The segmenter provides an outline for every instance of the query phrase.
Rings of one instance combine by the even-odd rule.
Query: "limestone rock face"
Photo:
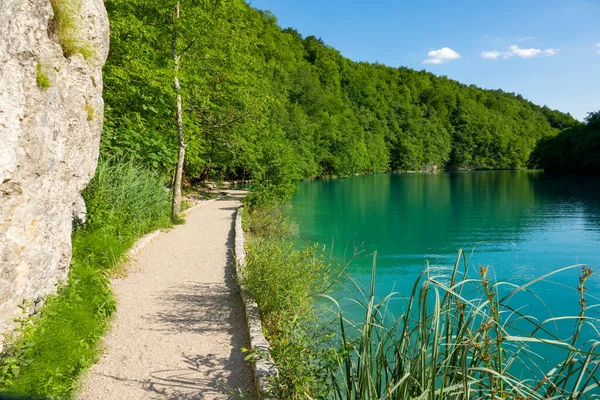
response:
[[[14,317],[20,314],[19,306],[24,300],[35,302],[43,296],[56,290],[58,283],[66,279],[71,257],[71,238],[73,214],[81,212],[81,192],[93,176],[97,163],[104,105],[102,99],[102,67],[106,59],[109,41],[108,22],[103,0],[55,0],[71,3],[78,38],[91,52],[86,60],[81,54],[65,55],[56,29],[57,23],[50,0],[0,0],[0,332],[8,330]]]

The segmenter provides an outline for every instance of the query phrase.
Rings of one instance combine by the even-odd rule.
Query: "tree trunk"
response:
[[[178,32],[178,23],[180,16],[180,4],[178,1],[175,7],[173,19],[172,54],[174,65],[174,87],[176,95],[176,116],[179,141],[178,152],[178,160],[175,172],[175,177],[173,186],[172,209],[172,219],[178,219],[181,215],[181,201],[182,197],[181,190],[182,178],[185,155],[185,150],[186,146],[183,127],[182,104],[181,87],[179,79],[179,62],[180,56],[177,52]]]

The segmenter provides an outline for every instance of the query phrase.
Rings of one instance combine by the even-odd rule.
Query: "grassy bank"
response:
[[[0,370],[0,398],[70,398],[76,390],[79,376],[98,359],[100,340],[106,331],[110,317],[115,309],[115,303],[109,287],[108,277],[122,262],[127,251],[140,236],[156,229],[170,226],[170,196],[161,177],[155,173],[131,163],[101,160],[95,176],[83,194],[87,207],[87,223],[75,229],[73,236],[73,256],[67,284],[61,287],[57,295],[47,297],[40,313],[32,318],[24,318],[21,322],[20,339],[7,349],[2,358]]]
[[[486,266],[471,266],[462,250],[454,266],[441,271],[427,269],[415,282],[412,293],[391,293],[380,302],[375,302],[376,258],[374,254],[371,288],[356,288],[357,297],[349,301],[361,310],[362,320],[349,319],[335,299],[326,295],[328,283],[344,269],[323,255],[320,248],[311,245],[302,250],[295,244],[293,224],[284,218],[282,208],[271,205],[250,210],[245,216],[245,230],[249,233],[246,284],[256,299],[281,377],[275,389],[281,399],[320,398],[351,399],[539,399],[596,398],[600,392],[600,353],[597,341],[581,341],[582,329],[593,329],[597,334],[598,321],[585,284],[593,272],[583,265],[567,267],[520,285],[490,280]],[[563,287],[564,273],[570,273],[575,283],[573,290],[579,297],[580,314],[571,316],[556,316],[540,319],[525,313],[522,306],[541,301],[531,289],[538,283],[550,284],[553,279]],[[314,306],[317,296],[328,298],[332,307],[324,314]],[[391,314],[399,301],[404,303],[402,316]]]
[[[325,292],[329,274],[334,267],[321,254],[317,247],[309,246],[299,250],[294,243],[296,229],[293,223],[284,217],[285,207],[269,201],[260,208],[247,207],[255,203],[251,196],[244,210],[243,222],[247,240],[247,266],[244,281],[248,290],[255,298],[259,307],[266,336],[271,344],[271,350],[281,375],[273,392],[282,399],[305,399],[307,394],[313,396],[326,394],[328,390],[327,362],[332,362],[333,358],[323,356],[321,344],[328,334],[319,322],[318,313],[314,306],[315,295]]]

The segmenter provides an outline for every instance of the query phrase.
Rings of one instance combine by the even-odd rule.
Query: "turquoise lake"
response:
[[[560,268],[576,264],[586,264],[595,271],[600,267],[600,179],[519,171],[486,171],[425,174],[385,174],[301,183],[299,192],[292,200],[292,217],[298,222],[300,240],[326,245],[338,259],[351,254],[355,244],[362,244],[365,254],[378,250],[376,292],[380,298],[393,291],[409,296],[415,278],[428,266],[453,266],[459,249],[470,252],[476,245],[472,260],[473,272],[481,265],[489,266],[491,278],[510,281],[518,284]],[[552,280],[566,286],[541,282],[535,285],[533,289],[544,301],[553,315],[577,315],[580,310],[577,293],[567,287],[576,288],[579,269],[553,276]],[[350,278],[366,289],[370,280],[372,257],[354,259],[347,270],[347,277],[334,289],[334,296],[345,297],[344,285],[351,287]],[[600,295],[600,271],[596,271],[587,284],[590,305],[600,303],[592,297]],[[542,318],[550,316],[548,311],[541,303],[528,301],[523,305],[527,314]],[[558,328],[560,334],[567,337],[574,327],[572,323]],[[591,326],[584,329],[584,338],[598,337]]]

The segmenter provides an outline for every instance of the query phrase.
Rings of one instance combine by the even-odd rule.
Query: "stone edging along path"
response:
[[[246,318],[248,335],[250,342],[250,348],[261,356],[253,365],[254,380],[257,393],[261,399],[272,400],[278,400],[271,393],[274,385],[274,381],[278,378],[278,370],[272,359],[270,351],[270,345],[263,333],[258,307],[255,301],[252,297],[246,290],[241,281],[246,266],[245,259],[244,235],[242,225],[242,220],[243,208],[239,207],[236,213],[235,222],[235,241],[234,245],[235,263],[235,271],[236,279],[240,292],[244,306],[244,311]],[[138,240],[128,253],[128,257],[132,257],[138,253],[164,230],[159,229],[144,236]],[[214,200],[207,200],[193,206],[189,209],[186,212],[213,202]]]
[[[244,236],[242,226],[242,218],[243,208],[239,207],[236,213],[235,226],[235,271],[237,280],[244,306],[251,349],[260,355],[259,359],[253,364],[253,369],[256,388],[260,398],[265,399],[277,400],[271,394],[274,382],[279,376],[278,370],[272,359],[270,351],[270,345],[263,333],[258,307],[255,301],[245,288],[241,281],[246,266],[245,259]]]

